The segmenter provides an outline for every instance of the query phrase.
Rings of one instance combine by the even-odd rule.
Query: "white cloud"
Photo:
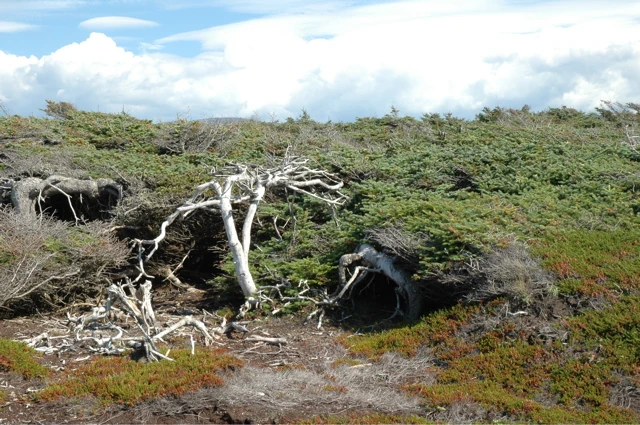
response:
[[[323,11],[334,10],[351,3],[355,3],[354,1],[336,0],[317,1],[303,0],[272,0],[268,1],[258,0],[218,0],[213,3],[235,10],[247,13],[265,14],[272,13],[279,13],[286,12],[290,13],[293,11],[300,12]]]
[[[38,28],[37,26],[29,24],[19,22],[5,21],[0,21],[0,33],[10,33],[30,30]]]
[[[264,117],[274,111],[281,119],[306,109],[315,119],[350,120],[358,116],[383,115],[394,105],[403,113],[418,116],[425,112],[449,112],[471,118],[485,106],[520,107],[526,103],[535,109],[564,105],[590,110],[602,99],[636,102],[640,95],[640,35],[636,27],[640,6],[636,1],[612,0],[608,2],[563,0],[543,3],[520,3],[497,0],[447,2],[438,0],[421,0],[342,8],[339,12],[331,11],[274,16],[165,37],[151,45],[141,44],[142,55],[126,51],[105,35],[94,33],[84,42],[71,44],[39,59],[0,54],[0,96],[16,113],[36,113],[46,99],[70,101],[83,108],[113,111],[127,110],[139,116],[170,119],[189,108],[194,116],[250,116],[256,111]],[[154,51],[157,46],[186,41],[201,43],[205,52],[194,58],[183,58]]]
[[[126,4],[151,3],[162,0],[0,0],[0,11],[9,12],[32,11],[61,11],[86,6],[107,4],[116,6]]]
[[[141,42],[139,46],[140,46],[140,49],[144,52],[158,51],[164,49],[165,46],[161,44],[156,44],[145,42]]]
[[[222,7],[226,9],[244,13],[255,14],[274,14],[285,13],[313,12],[334,10],[354,4],[364,2],[361,0],[326,0],[322,1],[314,0],[271,0],[267,1],[263,0],[188,0],[177,2],[173,0],[160,0],[161,5],[169,9],[181,9],[193,7]]]
[[[158,23],[152,21],[129,17],[117,16],[106,16],[102,17],[98,17],[86,20],[80,23],[78,27],[91,30],[98,30],[128,28],[144,28],[153,27],[159,25]]]
[[[63,10],[77,7],[86,4],[87,0],[22,0],[18,1],[12,0],[0,0],[0,11],[10,12],[13,11],[31,11],[35,10],[48,11]]]

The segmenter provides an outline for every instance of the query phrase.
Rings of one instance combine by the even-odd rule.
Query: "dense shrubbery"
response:
[[[534,113],[528,109],[485,108],[473,121],[427,113],[419,119],[400,116],[397,109],[381,118],[362,118],[350,123],[316,123],[306,114],[283,123],[246,120],[226,123],[186,120],[157,124],[126,115],[78,111],[69,105],[48,103],[49,118],[0,117],[0,170],[2,177],[15,179],[61,172],[81,178],[110,177],[124,186],[125,199],[113,214],[115,225],[124,226],[120,236],[147,238],[156,234],[160,221],[199,184],[207,180],[209,169],[231,162],[267,164],[288,149],[343,177],[350,200],[335,215],[316,200],[284,191],[272,194],[259,211],[250,267],[259,284],[304,279],[317,286],[336,287],[338,258],[365,241],[400,259],[436,300],[447,299],[447,308],[430,313],[419,323],[383,333],[344,340],[353,352],[376,359],[389,350],[413,356],[420,346],[428,345],[440,363],[435,384],[416,382],[405,389],[421,396],[427,405],[453,412],[469,407],[488,418],[549,422],[634,422],[638,413],[627,407],[639,400],[638,297],[640,269],[640,180],[637,130],[640,114],[637,104],[605,103],[592,114],[562,107]],[[237,289],[220,222],[215,213],[201,211],[191,220],[175,224],[155,261],[176,263],[192,250],[181,275]],[[59,236],[46,237],[24,257],[31,260],[41,254],[52,260],[41,272],[60,271],[78,261],[69,252],[99,243],[95,234],[77,245],[71,236],[80,231],[64,227]],[[13,245],[0,250],[0,266],[6,276],[20,254]],[[545,318],[545,326],[536,329],[525,321],[528,314]],[[554,317],[555,302],[572,315],[564,322]],[[512,315],[518,307],[527,315]],[[455,420],[457,416],[441,416],[441,420]],[[435,291],[456,296],[436,296]]]
[[[66,223],[50,218],[41,218],[19,215],[9,210],[0,210],[0,306],[5,307],[29,300],[44,302],[50,305],[57,305],[62,301],[69,301],[74,294],[97,294],[104,283],[109,271],[126,263],[128,251],[125,243],[117,240],[109,234],[106,227],[99,223],[93,223],[80,227],[73,227]]]
[[[636,162],[640,157],[625,142],[626,135],[620,123],[637,119],[634,108],[608,103],[596,113],[585,113],[565,107],[533,114],[527,107],[517,110],[497,108],[484,110],[474,121],[460,120],[449,115],[425,114],[421,120],[399,116],[397,109],[382,118],[364,118],[352,123],[318,124],[305,115],[285,123],[191,121],[181,118],[171,123],[155,124],[126,115],[79,111],[67,104],[48,102],[46,112],[55,119],[10,116],[0,118],[0,133],[5,140],[3,151],[4,175],[15,177],[61,172],[86,178],[111,177],[125,186],[127,210],[120,210],[117,224],[141,226],[141,218],[152,232],[164,214],[207,177],[207,171],[228,161],[264,163],[273,155],[281,155],[287,147],[345,178],[351,199],[338,215],[338,226],[329,213],[315,201],[295,194],[275,194],[259,212],[262,225],[254,242],[261,248],[251,260],[255,273],[265,282],[279,277],[304,278],[319,284],[335,281],[336,258],[367,238],[382,248],[369,231],[401,228],[409,234],[423,234],[423,243],[413,251],[416,277],[425,279],[446,270],[453,262],[464,261],[496,246],[504,245],[511,237],[543,239],[548,233],[572,229],[603,230],[634,228],[638,223],[639,201],[636,188],[640,183]],[[47,137],[61,142],[53,145],[41,143]]]

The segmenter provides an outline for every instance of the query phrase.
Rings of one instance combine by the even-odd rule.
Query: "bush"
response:
[[[25,379],[32,378],[42,378],[49,375],[50,370],[38,363],[36,359],[37,352],[23,343],[2,338],[0,338],[0,371],[7,371],[16,373],[22,375]]]
[[[469,296],[474,300],[483,300],[501,297],[505,297],[517,303],[531,304],[536,298],[549,294],[556,294],[554,283],[555,279],[552,273],[542,268],[539,262],[530,255],[525,245],[515,242],[506,247],[485,255],[479,260],[479,269],[485,275],[484,283]]]
[[[163,149],[173,154],[199,153],[211,151],[223,144],[229,136],[232,131],[232,126],[225,123],[221,120],[212,119],[198,120],[197,121],[184,118],[178,118],[177,120],[169,123],[163,123],[158,126],[157,138],[153,142]]]
[[[73,113],[77,112],[77,108],[72,104],[68,102],[57,102],[49,100],[46,100],[47,106],[43,111],[49,116],[58,119],[68,119],[72,117]]]
[[[95,293],[99,287],[98,282],[110,269],[124,264],[128,255],[128,250],[125,244],[116,240],[106,232],[106,224],[92,223],[85,226],[73,227],[66,223],[42,216],[38,217],[17,214],[9,210],[0,210],[0,306],[6,306],[30,300],[46,301],[50,304],[65,300],[79,293]]]

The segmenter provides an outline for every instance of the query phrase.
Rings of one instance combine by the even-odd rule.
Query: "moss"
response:
[[[556,423],[636,423],[640,417],[637,413],[631,410],[614,406],[610,406],[581,410],[574,407],[566,407],[546,406],[540,402],[533,399],[518,396],[494,382],[488,381],[473,381],[464,383],[425,385],[418,384],[407,387],[410,391],[424,398],[432,408],[446,409],[453,405],[470,401],[479,403],[485,407],[491,415],[501,417],[506,415],[510,418],[509,422],[516,420],[526,422],[551,424]]]
[[[438,381],[442,383],[459,383],[485,381],[493,383],[516,395],[525,396],[530,396],[536,393],[549,379],[552,366],[557,359],[557,354],[544,347],[517,342],[509,345],[498,347],[493,351],[455,358],[449,363],[449,367],[438,375]]]
[[[343,357],[345,358],[341,358],[337,359],[331,363],[331,366],[335,368],[342,366],[355,366],[360,365],[363,363],[362,362],[356,359],[349,358],[347,357]]]
[[[640,365],[640,294],[620,298],[602,309],[589,311],[568,320],[568,324],[572,332],[571,344],[583,348],[588,355],[612,368],[629,372],[635,371]]]
[[[587,296],[605,295],[614,292],[640,289],[640,233],[636,230],[600,231],[573,230],[560,233],[555,232],[549,236],[549,240],[538,247],[537,251],[544,259],[544,264],[562,279],[558,284],[560,292],[566,294],[583,294]]]

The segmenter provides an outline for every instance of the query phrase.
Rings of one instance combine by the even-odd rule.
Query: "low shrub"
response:
[[[555,277],[551,272],[542,268],[539,262],[531,256],[526,246],[518,242],[512,242],[507,247],[497,249],[490,253],[485,255],[480,258],[478,267],[484,278],[479,287],[473,291],[469,298],[478,301],[500,297],[504,297],[518,304],[532,304],[535,299],[557,292],[554,285]]]
[[[113,236],[106,232],[107,225],[95,222],[84,226],[73,227],[68,224],[51,218],[22,215],[9,210],[0,210],[0,306],[9,306],[28,301],[44,301],[51,304],[67,299],[73,294],[97,292],[98,288],[95,281],[110,269],[124,264],[128,256],[128,250],[125,243],[116,240]]]
[[[0,370],[17,373],[26,379],[35,378],[43,378],[49,375],[50,370],[37,362],[36,358],[38,354],[37,352],[23,343],[11,340],[0,338]]]
[[[167,361],[151,363],[140,363],[124,357],[108,358],[101,358],[74,371],[61,381],[50,386],[38,394],[38,399],[45,401],[52,400],[62,397],[71,397],[78,398],[92,395],[104,405],[119,404],[134,405],[146,400],[168,396],[176,396],[205,387],[215,387],[223,385],[224,381],[220,374],[242,367],[244,363],[239,359],[228,354],[223,349],[197,350],[195,355],[191,355],[190,350],[174,350],[171,354],[175,361]]]

